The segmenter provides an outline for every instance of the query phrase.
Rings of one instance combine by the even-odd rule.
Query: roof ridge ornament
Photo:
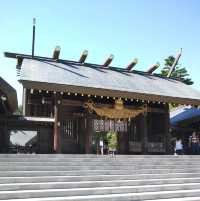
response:
[[[88,55],[88,50],[84,50],[81,55],[79,61],[81,63],[85,63],[85,61]]]
[[[114,58],[114,56],[115,55],[111,54],[110,55],[106,60],[103,65],[103,67],[108,67],[110,65]]]
[[[177,65],[180,58],[182,54],[182,48],[181,48],[176,57],[173,64],[170,69],[168,74],[167,77],[170,78],[176,66]]]
[[[126,70],[131,71],[134,66],[138,63],[138,59],[136,57],[131,63],[130,62],[126,68]]]
[[[158,62],[155,64],[151,65],[149,69],[146,71],[148,74],[152,74],[158,67],[159,69],[160,63]]]
[[[53,58],[54,60],[58,60],[59,58],[60,53],[61,49],[61,47],[60,46],[56,46],[53,53]]]

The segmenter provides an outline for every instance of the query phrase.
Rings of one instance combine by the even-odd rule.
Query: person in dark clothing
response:
[[[192,154],[197,155],[199,155],[200,151],[199,146],[199,138],[196,133],[195,131],[191,134],[193,135],[189,137],[189,146],[191,149]]]

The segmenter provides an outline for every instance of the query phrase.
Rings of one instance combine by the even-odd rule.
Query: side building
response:
[[[11,86],[1,77],[0,78],[0,152],[6,152],[8,151],[9,143],[9,134],[8,121],[9,119],[16,110],[18,105],[17,100],[17,94],[15,89]]]

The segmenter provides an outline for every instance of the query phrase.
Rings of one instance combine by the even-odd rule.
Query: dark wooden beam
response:
[[[58,60],[59,59],[60,51],[61,50],[60,46],[56,46],[53,53],[53,58],[54,60]]]
[[[103,65],[103,67],[108,67],[110,65],[114,58],[114,55],[111,54],[107,59]]]
[[[52,101],[53,103],[52,98],[46,97],[39,97],[37,98],[28,98],[27,103],[28,105],[31,104],[35,105],[44,104],[52,105]]]
[[[86,124],[85,137],[85,154],[91,154],[92,150],[91,151],[91,147],[92,141],[91,143],[92,139],[93,127],[93,120],[90,115],[88,115],[86,120]]]
[[[138,63],[138,59],[136,57],[126,68],[126,70],[131,71],[134,66]]]
[[[170,124],[170,116],[169,107],[167,104],[165,107],[165,115],[164,119],[165,123],[165,132],[164,130],[165,138],[164,142],[165,144],[165,153],[167,154],[171,154],[170,151],[171,151],[170,148],[171,133],[169,132]]]
[[[165,113],[165,110],[162,108],[148,107],[147,112],[152,113]],[[167,105],[167,104],[166,103],[166,105]]]
[[[65,106],[73,106],[78,107],[83,106],[84,102],[82,101],[75,100],[71,100],[63,99],[62,101],[62,105]]]
[[[60,101],[61,103],[61,97],[56,94],[55,93],[54,106],[54,127],[53,140],[53,144],[54,152],[57,153],[61,153],[61,116],[60,118],[61,114],[61,106]]]
[[[88,51],[86,50],[84,50],[81,55],[79,61],[80,63],[84,63],[88,55]]]
[[[17,59],[18,57],[32,59],[32,55],[18,53],[4,52],[4,56],[8,58],[10,58]],[[34,59],[45,60],[52,60],[52,58],[39,56],[34,56]]]
[[[180,58],[182,54],[182,48],[181,48],[179,53],[178,53],[176,58],[172,66],[171,67],[169,72],[167,76],[169,78],[174,70],[176,66],[177,65]]]
[[[148,152],[148,124],[147,117],[148,113],[146,111],[145,113],[141,115],[140,122],[141,135],[142,141],[142,154],[147,154]]]
[[[4,52],[4,56],[9,58],[13,58],[15,59],[18,58],[16,57],[20,55],[23,56],[29,56],[30,58],[30,55],[21,54],[8,52]]]
[[[157,63],[155,64],[154,64],[151,66],[150,67],[146,72],[149,74],[152,74],[160,65],[161,64]]]
[[[23,63],[23,58],[19,56],[17,56],[17,63],[16,67],[17,69],[21,69],[22,61]]]

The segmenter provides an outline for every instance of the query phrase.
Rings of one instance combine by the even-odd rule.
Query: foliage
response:
[[[184,83],[188,85],[192,85],[193,83],[193,82],[189,76],[189,75],[185,67],[182,67],[182,65],[178,63],[175,68],[173,72],[172,73],[171,77],[177,78],[181,79]],[[167,76],[169,71],[175,60],[175,57],[171,56],[169,56],[169,57],[165,59],[165,61],[163,69],[162,69],[160,74],[163,76]]]
[[[114,132],[111,131],[107,133],[108,147],[110,149],[117,149],[117,134]]]
[[[193,82],[189,76],[189,75],[185,67],[182,67],[182,65],[178,63],[177,64],[171,75],[171,77],[177,78],[181,80],[186,84],[188,85],[192,85],[193,83]],[[165,59],[164,66],[162,70],[161,71],[160,75],[165,76],[167,76],[175,60],[175,57],[173,56],[169,56],[169,57]],[[171,110],[173,108],[178,106],[178,104],[172,103],[170,105],[169,103],[170,109]]]

